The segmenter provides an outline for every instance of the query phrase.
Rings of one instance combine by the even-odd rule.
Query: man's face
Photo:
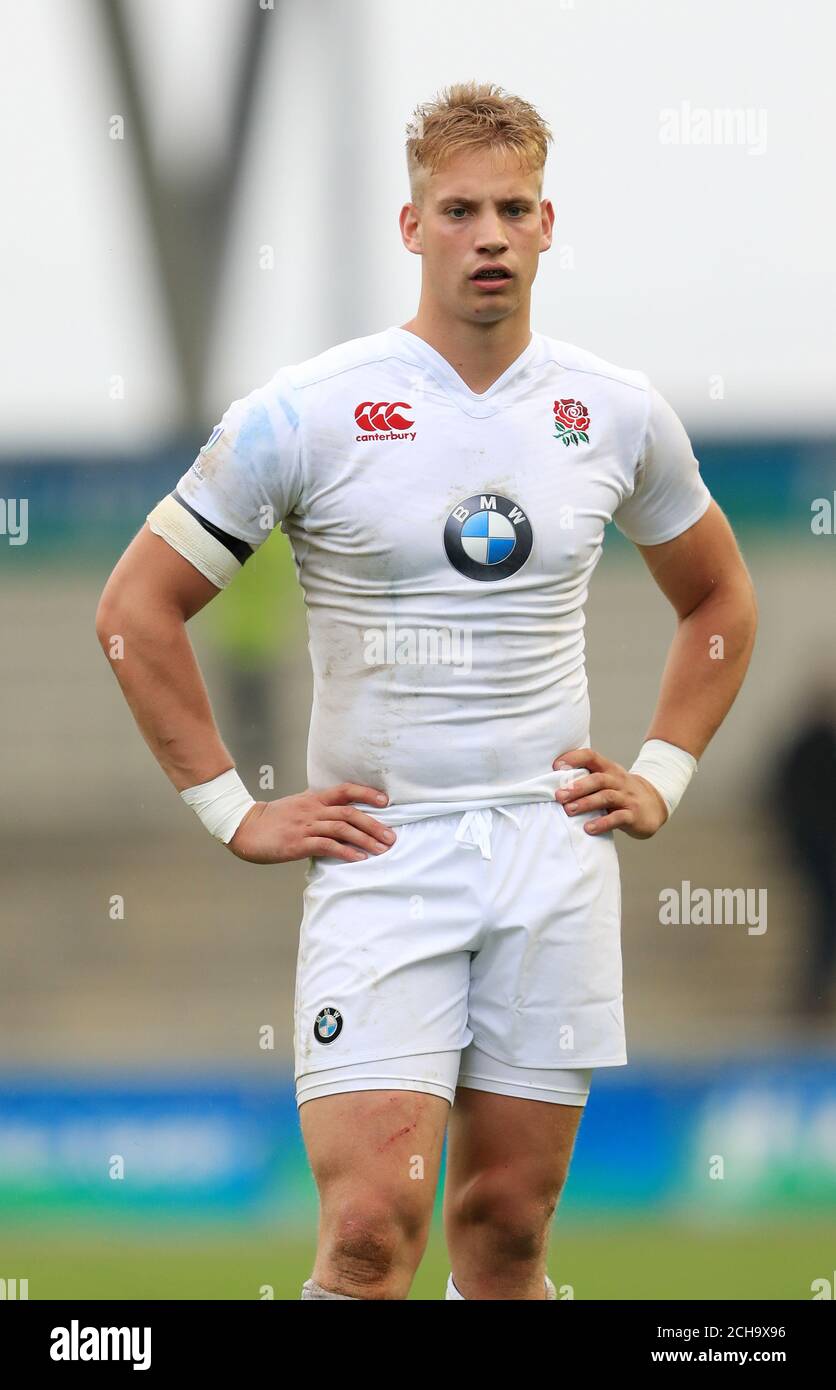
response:
[[[407,248],[422,256],[422,298],[431,300],[432,307],[475,322],[494,322],[521,310],[528,316],[531,286],[536,276],[540,253],[551,245],[554,211],[550,200],[538,201],[539,173],[522,171],[517,155],[487,150],[462,153],[425,181],[423,207],[407,204],[401,212],[401,230]],[[488,263],[506,266],[510,279],[474,280],[474,273]]]

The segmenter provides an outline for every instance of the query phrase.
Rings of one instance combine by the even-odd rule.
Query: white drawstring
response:
[[[455,835],[456,842],[466,846],[478,848],[485,859],[491,859],[492,809],[506,816],[519,828],[519,823],[515,816],[504,807],[499,806],[494,808],[481,808],[464,812],[458,825]]]

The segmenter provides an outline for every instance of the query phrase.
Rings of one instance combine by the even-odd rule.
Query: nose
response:
[[[486,213],[479,223],[476,249],[480,252],[488,252],[495,255],[500,254],[508,248],[508,241],[499,218],[496,213]]]

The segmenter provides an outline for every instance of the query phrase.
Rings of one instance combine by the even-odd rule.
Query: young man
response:
[[[406,144],[412,197],[399,216],[404,246],[423,260],[420,306],[409,323],[339,345],[276,376],[230,407],[193,464],[126,550],[104,590],[96,622],[101,644],[123,633],[126,655],[113,668],[148,743],[181,795],[237,857],[260,864],[310,858],[296,976],[295,1065],[301,1127],[322,1203],[318,1257],[302,1298],[405,1299],[427,1239],[445,1130],[449,1137],[444,1219],[452,1266],[448,1299],[537,1299],[556,1296],[545,1267],[549,1231],[594,1069],[626,1064],[620,949],[620,888],[614,829],[644,840],[662,827],[742,683],[757,624],[752,587],[729,525],[704,485],[682,424],[644,376],[530,329],[530,296],[540,254],[550,247],[555,210],[541,194],[549,131],[531,105],[491,85],[461,84],[420,108]],[[290,537],[307,603],[314,682],[306,793],[253,803],[217,731],[184,624],[232,578],[277,523]],[[646,742],[629,771],[590,746],[582,605],[611,518],[637,546],[679,618]],[[725,657],[711,659],[718,633]]]

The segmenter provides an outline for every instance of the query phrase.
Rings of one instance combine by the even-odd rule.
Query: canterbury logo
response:
[[[406,416],[403,411],[411,412],[412,406],[406,402],[383,402],[364,401],[355,408],[355,420],[358,427],[363,433],[356,436],[357,440],[372,438],[396,439],[401,438],[415,438],[414,421]]]

